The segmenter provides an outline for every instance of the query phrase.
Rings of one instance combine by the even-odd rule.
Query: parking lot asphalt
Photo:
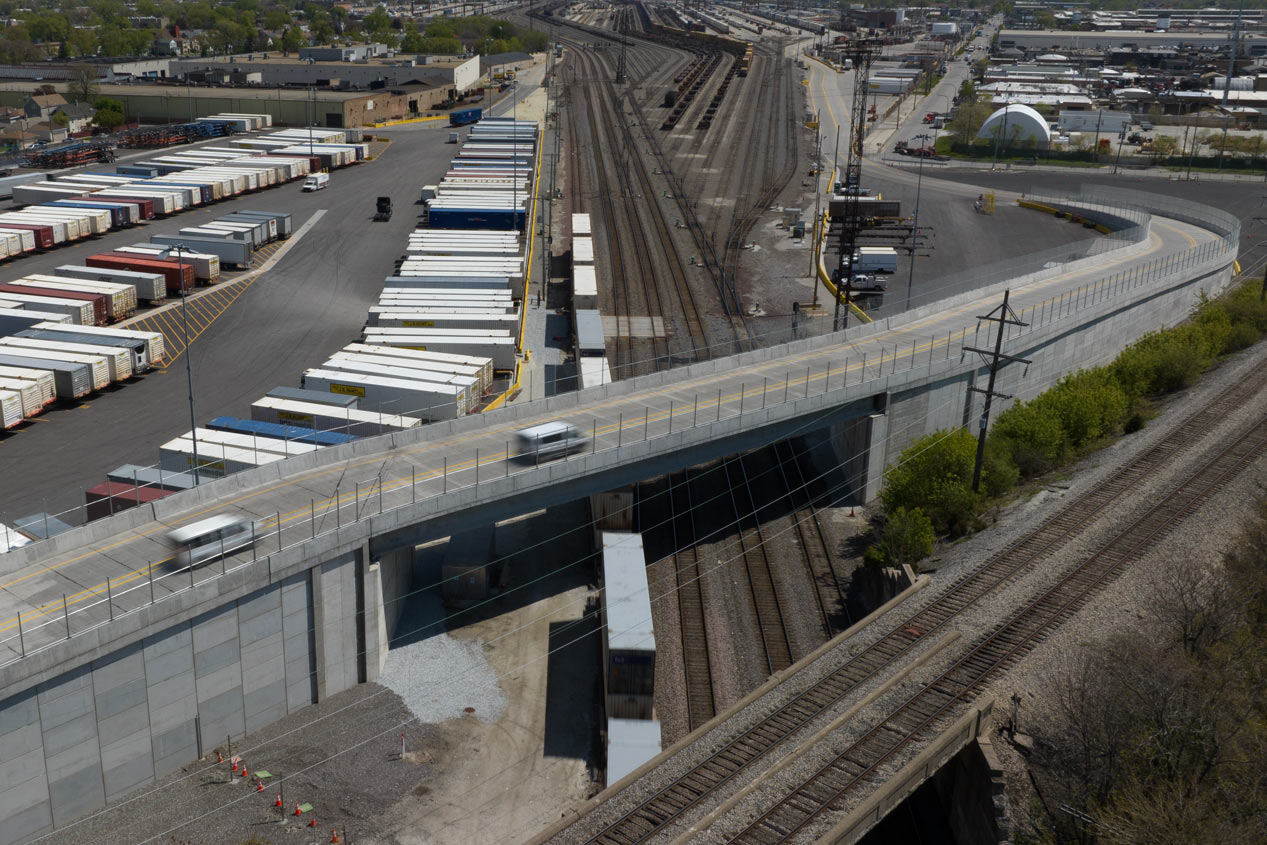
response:
[[[393,139],[380,158],[333,172],[329,189],[303,194],[298,181],[33,256],[7,262],[0,271],[0,279],[45,272],[58,265],[81,263],[90,254],[145,240],[153,233],[168,233],[241,209],[291,212],[296,231],[318,211],[325,212],[284,257],[241,294],[190,346],[196,419],[200,425],[220,414],[249,417],[249,404],[277,385],[297,386],[303,370],[320,364],[330,353],[358,338],[368,308],[377,298],[421,212],[419,188],[440,178],[456,148],[446,143],[447,126],[441,121],[410,126],[408,131],[379,130],[372,134]],[[15,518],[47,510],[54,513],[83,506],[83,490],[105,480],[106,472],[124,463],[156,464],[159,445],[191,428],[184,358],[177,358],[166,370],[153,372],[73,405],[52,407],[34,420],[0,437],[0,521],[12,525]],[[376,196],[393,198],[394,214],[389,222],[372,222]],[[69,514],[65,521],[79,523],[78,514]],[[105,164],[84,170],[109,170]]]

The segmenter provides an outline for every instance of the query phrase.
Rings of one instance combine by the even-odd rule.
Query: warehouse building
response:
[[[315,112],[315,124],[334,128],[356,127],[423,115],[449,98],[450,89],[426,84],[411,84],[396,88],[368,91],[309,90],[303,89],[138,84],[120,85],[100,84],[99,96],[117,99],[124,103],[127,119],[153,124],[184,122],[219,113],[261,113],[270,115],[276,125],[309,125]],[[0,82],[0,105],[20,106],[29,95],[29,82]]]

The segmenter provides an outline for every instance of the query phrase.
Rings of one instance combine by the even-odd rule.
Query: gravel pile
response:
[[[391,648],[378,683],[396,692],[409,710],[422,723],[434,724],[462,716],[470,708],[485,723],[496,722],[506,711],[506,699],[479,642],[453,639],[443,630],[443,626],[416,625],[410,617],[425,616],[443,619],[445,611],[440,596],[431,592],[414,597],[407,614],[401,618],[400,630],[440,631],[426,638]]]

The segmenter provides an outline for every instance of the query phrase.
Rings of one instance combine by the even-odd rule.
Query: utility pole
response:
[[[817,299],[817,290],[816,271],[818,259],[818,246],[820,242],[820,236],[819,232],[821,213],[820,197],[821,193],[821,130],[819,122],[819,114],[815,113],[815,154],[814,158],[815,176],[814,186],[815,198],[815,208],[811,238],[810,275],[814,289],[815,303]]]
[[[833,332],[846,328],[849,308],[851,301],[854,254],[862,221],[860,204],[861,176],[867,119],[867,84],[869,68],[873,54],[877,48],[873,41],[860,39],[852,43],[850,51],[855,70],[845,171],[843,181],[845,188],[842,228],[841,251],[844,267],[835,299],[836,303],[833,318]]]
[[[970,392],[984,393],[985,403],[979,422],[978,442],[974,467],[972,488],[975,493],[979,491],[989,418],[993,398],[1011,399],[1011,395],[995,392],[996,376],[1004,363],[1016,363],[1031,364],[1030,360],[1008,355],[1001,351],[1006,326],[1013,325],[1022,327],[1029,324],[1021,321],[1009,305],[1010,290],[1006,290],[1001,306],[985,315],[976,317],[978,321],[997,323],[993,351],[965,346],[963,351],[978,353],[989,370],[989,377],[986,389],[969,387]]]

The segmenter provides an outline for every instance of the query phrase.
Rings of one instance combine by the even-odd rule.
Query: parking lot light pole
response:
[[[166,250],[166,255],[175,252],[177,259],[178,276],[181,295],[181,306],[183,330],[183,350],[187,380],[190,424],[190,434],[193,456],[193,474],[195,486],[200,485],[199,461],[197,447],[196,424],[192,375],[189,329],[187,307],[188,292],[185,285],[183,275],[183,244],[174,244]]]
[[[176,244],[178,275],[180,277],[184,352],[187,380],[194,476],[195,487],[200,483],[200,476],[197,446],[196,423],[194,400],[194,390],[192,376],[191,355],[187,306],[188,291],[185,286],[183,275],[182,251],[183,245]]]

